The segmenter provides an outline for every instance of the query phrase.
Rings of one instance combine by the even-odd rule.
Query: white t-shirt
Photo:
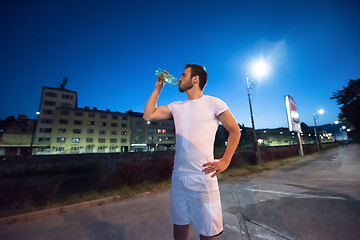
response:
[[[198,174],[202,173],[202,164],[209,162],[214,161],[213,150],[215,137],[219,121],[217,116],[228,109],[228,106],[221,100],[215,97],[205,95],[197,100],[188,100],[184,102],[179,101],[171,103],[168,106],[174,119],[176,132],[176,149],[174,163],[174,170],[180,173]]]

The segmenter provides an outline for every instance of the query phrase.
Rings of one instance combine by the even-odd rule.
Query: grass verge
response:
[[[77,203],[98,199],[118,195],[123,199],[130,198],[140,194],[149,193],[154,193],[164,191],[170,189],[171,184],[170,179],[160,182],[154,182],[148,181],[132,186],[125,185],[120,188],[100,191],[91,191],[79,194],[74,194],[64,199],[55,199],[51,202],[48,202],[47,206],[39,207],[41,206],[34,206],[30,203],[22,206],[17,206],[16,209],[11,208],[1,211],[1,217],[5,217],[35,211]],[[243,165],[242,167],[234,168],[230,168],[218,176],[220,182],[236,177],[243,177],[266,170],[272,170],[285,165],[305,159],[297,156],[285,159],[266,162],[264,162],[259,165]]]

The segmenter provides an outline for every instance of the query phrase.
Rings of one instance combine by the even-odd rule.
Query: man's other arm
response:
[[[210,162],[203,165],[204,169],[203,170],[206,174],[216,172],[210,177],[214,177],[218,174],[226,170],[230,163],[233,155],[234,154],[239,142],[241,136],[241,132],[239,127],[230,111],[228,110],[227,110],[222,113],[218,115],[218,118],[229,133],[229,135],[225,152],[223,156],[220,160],[219,162]]]

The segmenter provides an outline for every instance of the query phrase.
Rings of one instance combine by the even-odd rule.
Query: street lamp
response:
[[[321,110],[318,110],[318,114],[317,116],[314,112],[313,117],[315,126],[314,128],[314,132],[317,146],[318,152],[320,152],[321,144],[321,143],[318,138],[317,130],[316,117],[319,115],[324,114],[324,110],[323,109],[319,109]]]
[[[32,134],[31,138],[30,151],[31,151],[30,155],[33,155],[33,144],[34,134],[36,130],[37,125],[38,117],[40,114],[40,112],[36,112],[35,116],[35,120],[34,122]]]
[[[249,103],[250,112],[252,125],[253,138],[253,142],[254,150],[255,154],[256,164],[260,164],[261,163],[261,159],[259,145],[256,134],[252,108],[251,100],[250,95],[250,89],[254,88],[255,84],[255,81],[249,79],[249,77],[246,77],[247,86],[247,90]],[[260,79],[261,78],[266,75],[269,71],[269,67],[267,63],[261,58],[261,59],[257,61],[252,63],[251,70],[253,75]]]
[[[247,88],[249,104],[251,119],[252,125],[253,139],[254,153],[255,151],[256,164],[260,164],[261,162],[261,160],[259,146],[257,139],[255,128],[254,120],[253,115],[251,102],[250,93],[249,79],[250,78],[246,77],[247,84]],[[252,86],[253,88],[253,85]]]

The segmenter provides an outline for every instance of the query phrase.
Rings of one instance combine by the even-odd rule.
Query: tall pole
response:
[[[255,155],[256,160],[256,164],[260,164],[261,162],[260,152],[258,143],[255,129],[255,125],[254,122],[252,109],[249,86],[249,79],[250,78],[246,77],[247,85],[248,98],[249,102],[250,112],[252,125],[253,137],[253,143]]]
[[[31,150],[30,155],[33,155],[33,148],[34,134],[36,130],[38,118],[38,116],[40,113],[41,112],[36,112],[34,123],[31,137],[30,152]]]
[[[320,144],[318,138],[317,131],[317,127],[315,114],[313,114],[314,123],[315,125],[314,130],[315,136],[317,147],[318,152],[320,152]]]

